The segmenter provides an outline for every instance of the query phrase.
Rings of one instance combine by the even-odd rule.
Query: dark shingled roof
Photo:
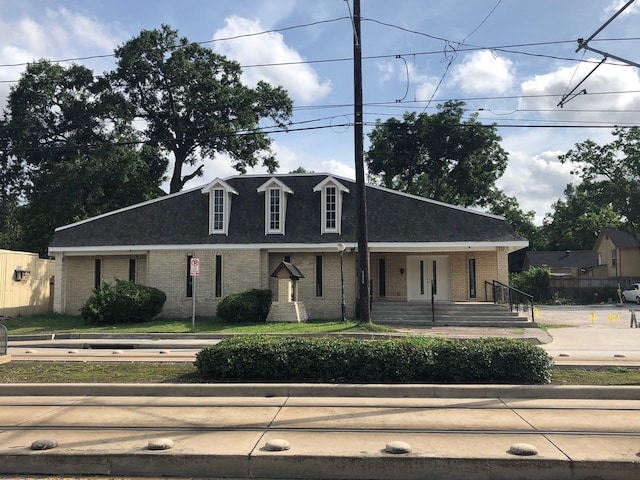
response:
[[[616,247],[621,248],[640,248],[640,243],[634,236],[627,232],[618,229],[613,227],[606,227],[602,229],[612,241]]]
[[[118,246],[214,244],[224,245],[247,244],[264,244],[356,242],[356,182],[337,177],[333,177],[351,191],[343,195],[342,234],[321,234],[321,193],[313,191],[314,186],[327,178],[328,174],[286,175],[235,176],[225,180],[239,195],[232,195],[229,235],[209,234],[208,195],[202,193],[200,188],[168,196],[155,201],[144,203],[61,228],[56,231],[50,247],[59,248],[97,246]],[[504,219],[376,187],[367,186],[368,233],[370,242],[518,242],[523,238],[516,235]],[[271,177],[276,177],[294,191],[287,198],[285,235],[264,235],[264,193],[257,193],[257,188]]]
[[[539,267],[545,265],[551,268],[567,268],[574,267],[585,268],[594,267],[598,265],[596,253],[590,250],[584,250],[582,251],[528,251],[526,254],[528,265],[535,267]]]

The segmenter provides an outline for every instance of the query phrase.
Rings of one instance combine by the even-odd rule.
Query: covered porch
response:
[[[508,258],[509,248],[499,247],[483,249],[449,250],[426,249],[405,251],[391,250],[383,251],[373,247],[370,252],[371,299],[373,303],[382,302],[431,302],[432,287],[435,302],[464,302],[493,301],[493,295],[491,291],[485,296],[485,282],[498,281],[508,285]]]

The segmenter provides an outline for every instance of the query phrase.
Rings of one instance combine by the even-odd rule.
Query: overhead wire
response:
[[[448,39],[409,29],[374,19],[362,18],[363,21],[370,21],[381,25],[424,36],[436,40],[445,42],[445,58],[452,53],[447,53],[447,47],[455,56],[450,59],[446,69],[438,84],[441,84],[458,52],[485,50],[502,51],[502,52],[571,61],[576,61],[576,59],[511,50],[515,48],[525,48],[571,43],[575,41],[554,41],[516,44],[486,47],[464,44],[464,42],[480,28],[494,12],[501,2],[500,0],[474,30],[460,42],[453,42],[460,46],[455,49]],[[352,17],[339,17],[337,18],[257,32],[193,43],[205,44],[261,35],[341,21]],[[245,65],[241,68],[270,67],[303,64],[310,64],[332,62],[351,61],[351,58],[336,58],[334,59],[325,59],[250,65]],[[363,59],[376,59],[396,57],[403,55],[417,56],[435,54],[442,54],[443,50],[430,52],[414,52],[407,54],[374,55],[365,57]],[[486,100],[490,99],[499,100],[514,98],[530,98],[538,96],[502,96],[500,97],[473,97],[466,100]],[[53,62],[65,62],[69,61],[113,57],[112,55],[98,55],[59,60]],[[341,106],[322,106],[294,107],[294,110],[335,108]],[[336,116],[322,118],[293,123],[291,125],[316,122],[328,119],[334,119]],[[27,65],[28,63],[2,64],[0,67],[11,67]],[[602,92],[593,94],[633,93],[633,91],[627,92]],[[424,109],[429,107],[435,96],[437,88]],[[366,103],[365,105],[384,105],[385,103]],[[319,126],[311,129],[324,128],[330,128],[330,126]],[[638,40],[638,38],[625,38],[620,40]],[[582,58],[579,62],[593,63]],[[295,128],[287,131],[299,131],[304,129]],[[0,80],[0,83],[9,83],[13,81]],[[602,39],[603,42],[609,39]],[[344,106],[351,106],[349,103]]]
[[[445,56],[445,60],[447,57],[447,48],[450,48],[452,52],[447,65],[441,77],[432,94],[423,111],[423,113],[426,111],[439,89],[447,75],[452,64],[457,57],[457,51],[455,47],[453,47],[449,41],[447,41],[444,48]],[[480,24],[473,29],[458,45],[463,45],[467,39],[477,31],[487,20],[493,13],[500,4],[502,0],[498,0],[497,4],[493,8],[485,17],[480,23]]]

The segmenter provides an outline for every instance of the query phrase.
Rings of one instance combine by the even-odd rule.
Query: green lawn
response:
[[[102,326],[86,325],[82,317],[50,313],[46,314],[12,318],[2,322],[8,329],[10,335],[47,334],[58,333],[192,333],[192,319],[162,319],[144,323]],[[345,333],[375,331],[393,331],[393,329],[384,326],[363,324],[353,321],[343,323],[339,320],[331,321],[311,321],[300,323],[268,323],[264,322],[253,324],[229,324],[215,317],[196,317],[195,326],[195,333],[247,333],[258,334],[281,333]]]
[[[192,383],[199,382],[195,367],[191,363],[109,362],[83,363],[79,362],[12,362],[0,365],[0,383],[90,382],[103,383],[127,382],[136,383]],[[2,322],[8,329],[10,335],[68,333],[191,333],[192,319],[164,319],[146,323],[99,327],[86,325],[81,317],[57,314],[44,314],[25,317],[6,319]],[[196,318],[196,333],[252,333],[257,334],[280,333],[345,333],[379,331],[392,332],[391,328],[375,325],[363,325],[353,321],[311,321],[304,323],[263,323],[247,325],[227,324],[216,318]],[[553,384],[564,385],[640,385],[640,370],[623,368],[603,369],[558,369],[553,370]]]
[[[200,383],[194,364],[187,362],[165,362],[161,363],[143,362],[21,362],[0,363],[0,383],[163,383]],[[552,384],[557,385],[640,385],[640,370],[634,369],[617,368],[613,369],[553,369]]]

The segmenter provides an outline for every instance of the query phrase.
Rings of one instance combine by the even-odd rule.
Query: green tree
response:
[[[530,241],[531,247],[536,249],[540,247],[540,228],[534,224],[535,212],[532,210],[524,212],[515,197],[508,196],[503,192],[499,190],[494,190],[489,199],[489,209],[491,213],[505,217],[506,221],[518,235]]]
[[[300,166],[293,170],[288,173],[294,174],[298,174],[315,173],[312,171],[308,170],[305,168],[301,166]]]
[[[384,122],[378,121],[369,136],[372,144],[365,157],[369,171],[386,187],[462,206],[486,206],[495,188],[495,182],[503,174],[507,164],[507,154],[500,145],[501,138],[497,135],[495,126],[484,125],[477,121],[477,113],[464,120],[464,101],[449,101],[438,107],[438,112],[432,115],[425,114],[405,113],[402,120],[391,118]]]
[[[491,195],[488,207],[491,213],[502,216],[518,235],[529,241],[529,250],[536,249],[543,249],[544,245],[540,227],[536,226],[534,222],[536,212],[532,211],[524,212],[515,197],[508,196],[501,191],[496,189]],[[509,254],[509,272],[519,272],[522,268],[527,249],[523,249]]]
[[[9,153],[10,147],[10,139],[8,133],[8,128],[4,118],[0,118],[0,249],[16,249],[20,232],[20,225],[17,218],[17,213],[19,205],[20,193],[25,180],[24,175],[24,170],[19,164],[15,157]]]
[[[603,227],[611,226],[616,227],[623,226],[620,218],[614,211],[610,203],[595,191],[590,183],[583,183],[576,186],[569,183],[564,192],[565,198],[559,200],[552,205],[553,212],[545,217],[542,230],[547,242],[547,250],[589,250],[593,248],[598,234]]]
[[[11,155],[22,169],[22,176],[28,180],[23,183],[21,193],[27,203],[18,210],[18,218],[22,229],[21,248],[45,255],[55,227],[158,196],[162,193],[159,188],[167,164],[151,145],[139,146],[139,139],[127,120],[112,116],[120,108],[117,97],[111,94],[108,83],[95,80],[92,72],[83,66],[72,65],[68,68],[42,60],[29,65],[16,86],[11,89],[7,105],[7,133],[11,146]]]
[[[273,172],[278,164],[270,150],[271,140],[261,129],[259,122],[268,117],[280,128],[285,128],[292,111],[292,103],[283,87],[273,87],[261,80],[254,89],[241,83],[241,69],[239,64],[184,38],[179,38],[177,31],[164,24],[160,29],[142,31],[140,35],[116,49],[117,68],[109,76],[113,89],[123,95],[131,105],[131,114],[146,121],[145,134],[167,155],[172,154],[175,160],[170,182],[170,193],[180,191],[187,181],[202,174],[203,163],[188,174],[182,173],[185,166],[200,163],[200,156],[212,156],[223,152],[232,157],[236,171],[244,173],[247,167],[254,167],[259,160]]]
[[[616,139],[610,143],[601,146],[590,140],[577,144],[574,149],[559,157],[562,162],[571,162],[575,167],[575,171],[582,179],[584,184],[590,195],[597,200],[599,205],[609,206],[611,210],[622,222],[625,228],[634,235],[640,234],[640,127],[628,128],[615,128],[612,133]]]

